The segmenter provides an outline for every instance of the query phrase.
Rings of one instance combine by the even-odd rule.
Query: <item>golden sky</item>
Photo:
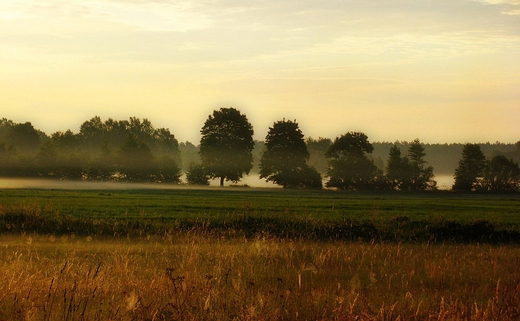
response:
[[[305,136],[333,138],[349,131],[363,131],[371,141],[419,140],[432,143],[457,142],[496,142],[513,143],[520,140],[520,0],[357,0],[323,1],[294,0],[264,1],[215,0],[201,1],[129,0],[2,0],[0,6],[0,116],[18,122],[29,121],[48,134],[69,129],[77,133],[80,123],[97,115],[102,118],[127,119],[132,116],[147,118],[157,127],[167,127],[181,141],[199,142],[200,130],[209,113],[221,107],[234,107],[245,113],[255,128],[255,139],[264,139],[269,126],[281,118],[296,119]]]

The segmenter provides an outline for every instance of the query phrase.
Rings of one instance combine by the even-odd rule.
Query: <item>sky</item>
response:
[[[263,140],[273,122],[284,119],[297,120],[304,136],[333,138],[351,131],[362,131],[372,141],[410,141],[416,138],[428,143],[502,142],[514,143],[520,140],[520,0],[348,0],[336,1],[282,0],[275,1],[217,0],[197,1],[135,0],[1,0],[0,6],[0,117],[19,122],[29,122],[48,134],[69,129],[77,133],[81,124],[95,116],[120,120],[136,117],[149,119],[155,127],[169,128],[179,141],[199,142],[201,128],[209,115],[222,107],[234,107],[244,113],[254,127],[256,139]]]

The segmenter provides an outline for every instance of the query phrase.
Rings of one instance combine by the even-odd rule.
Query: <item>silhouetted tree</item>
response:
[[[307,162],[309,155],[302,133],[296,121],[286,121],[285,119],[274,123],[273,127],[270,127],[265,142],[266,149],[261,158],[260,165],[260,177],[273,182],[286,188],[321,188],[321,177],[315,169],[308,166]]]
[[[202,165],[210,178],[220,178],[220,186],[224,186],[224,179],[237,182],[242,178],[244,173],[248,174],[252,167],[252,151],[254,147],[253,134],[253,128],[244,114],[233,108],[222,108],[209,116],[201,130],[200,155]]]
[[[165,155],[158,157],[154,160],[152,169],[151,174],[151,181],[159,183],[180,183],[181,171],[174,158],[169,156]]]
[[[172,159],[180,169],[182,166],[182,160],[178,142],[174,135],[167,129],[163,128],[159,128],[154,130],[152,135],[153,139],[153,150],[152,148],[153,153],[159,157],[168,157]]]
[[[373,146],[369,143],[368,138],[365,134],[358,132],[350,132],[335,139],[326,154],[329,161],[328,175],[330,178],[326,185],[329,187],[333,187],[346,190],[365,190],[374,188],[374,181],[378,176],[378,172],[377,168],[371,160],[365,155],[373,152]]]
[[[486,167],[486,159],[479,145],[477,144],[465,144],[463,148],[462,155],[454,175],[455,181],[453,186],[453,190],[460,191],[473,191],[477,186],[478,180],[482,178]]]
[[[391,148],[389,154],[389,158],[387,162],[386,171],[386,176],[389,183],[392,189],[402,190],[405,186],[410,185],[411,177],[411,166],[409,161],[407,157],[402,157],[400,148],[395,144]]]
[[[410,145],[408,149],[408,158],[410,163],[410,167],[411,179],[408,184],[405,184],[407,189],[417,191],[432,190],[436,190],[436,181],[432,179],[434,176],[433,171],[433,167],[429,166],[426,166],[427,162],[423,159],[426,154],[424,151],[424,146],[420,143],[419,139],[415,139]]]
[[[21,124],[13,124],[9,129],[6,139],[7,143],[11,145],[16,149],[18,153],[22,154],[26,153],[31,154],[37,153],[40,146],[40,134],[33,126],[30,122],[28,122]]]
[[[520,188],[520,170],[518,164],[502,155],[497,155],[487,162],[487,166],[484,172],[484,176],[480,188],[489,191],[518,191]]]
[[[105,125],[99,116],[96,116],[91,119],[81,124],[80,128],[79,135],[86,145],[88,147],[95,149],[99,148],[103,143],[107,143],[107,130]]]

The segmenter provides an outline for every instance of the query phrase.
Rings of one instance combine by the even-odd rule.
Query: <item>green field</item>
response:
[[[65,215],[88,216],[103,218],[153,218],[174,219],[190,217],[206,218],[210,219],[225,215],[246,213],[268,215],[309,216],[319,219],[338,220],[346,217],[356,219],[389,218],[397,216],[407,216],[413,219],[422,219],[434,216],[443,216],[447,218],[461,220],[487,220],[504,223],[520,224],[520,195],[466,194],[457,194],[445,192],[410,194],[402,193],[352,193],[328,191],[303,191],[232,189],[224,189],[216,189],[122,190],[28,190],[8,189],[0,191],[0,204],[9,206],[23,204],[30,204],[50,208]]]
[[[0,232],[27,232],[64,234],[68,233],[98,235],[125,235],[162,234],[177,230],[200,229],[221,233],[253,236],[259,233],[266,233],[280,237],[313,237],[318,239],[357,240],[410,241],[441,240],[484,241],[490,239],[503,242],[515,242],[520,229],[520,196],[516,194],[505,195],[483,194],[459,194],[443,192],[411,194],[403,193],[350,193],[330,191],[295,191],[266,189],[211,188],[203,189],[84,190],[5,189],[0,192],[0,223]]]

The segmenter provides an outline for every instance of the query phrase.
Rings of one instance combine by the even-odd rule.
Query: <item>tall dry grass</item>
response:
[[[341,243],[280,240],[266,237],[223,239],[192,233],[139,240],[41,236],[1,236],[0,244],[0,320],[518,320],[520,316],[520,248],[511,246]]]

